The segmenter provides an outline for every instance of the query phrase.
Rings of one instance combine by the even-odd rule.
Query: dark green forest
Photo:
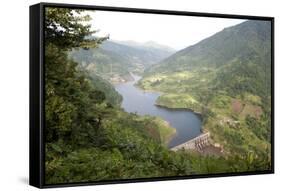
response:
[[[96,31],[92,31],[90,25],[84,23],[91,20],[89,16],[82,14],[84,10],[60,8],[46,8],[45,33],[45,65],[46,69],[45,78],[45,100],[45,130],[46,134],[45,183],[49,184],[82,182],[106,180],[129,179],[170,176],[182,176],[194,174],[201,174],[252,171],[270,169],[270,158],[266,155],[257,158],[253,152],[242,151],[239,155],[215,156],[203,156],[194,152],[179,151],[175,152],[168,149],[163,138],[162,129],[166,127],[154,117],[141,116],[131,113],[126,113],[120,106],[122,98],[114,89],[111,84],[99,76],[88,71],[82,67],[69,56],[69,52],[75,50],[89,50],[93,51],[107,41],[109,37],[99,38],[86,38],[94,35]],[[247,123],[253,126],[258,123],[256,118],[247,117]],[[267,139],[267,132],[255,132],[263,139]]]

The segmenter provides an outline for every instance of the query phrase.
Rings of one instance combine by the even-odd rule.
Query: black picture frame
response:
[[[49,3],[41,3],[30,6],[29,10],[30,16],[30,83],[30,104],[29,113],[30,117],[29,142],[29,184],[36,187],[41,188],[66,187],[71,186],[97,185],[102,184],[128,183],[137,182],[159,181],[170,180],[188,179],[217,177],[238,176],[246,175],[269,174],[274,173],[274,18],[261,16],[240,15],[209,13],[192,12],[167,10],[145,9],[132,8],[86,5],[65,4]],[[45,139],[44,118],[44,85],[45,87],[44,76],[45,69],[44,66],[44,23],[45,7],[55,7],[90,10],[112,11],[140,13],[148,13],[170,15],[177,15],[190,16],[222,18],[258,20],[271,21],[271,82],[272,86],[271,91],[272,96],[271,101],[272,108],[271,113],[272,113],[271,118],[272,123],[271,132],[271,162],[272,166],[271,170],[250,172],[213,174],[180,176],[172,177],[151,178],[147,178],[124,180],[98,181],[96,182],[84,182],[56,184],[52,185],[45,184],[44,176],[45,174],[45,167],[44,163],[45,151],[44,143]]]

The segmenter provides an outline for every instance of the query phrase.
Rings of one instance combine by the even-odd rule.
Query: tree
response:
[[[61,139],[69,140],[76,128],[76,134],[86,128],[89,120],[101,122],[98,117],[102,114],[96,113],[97,109],[93,109],[95,104],[103,102],[105,98],[104,93],[95,89],[90,81],[83,72],[77,69],[77,64],[68,58],[67,51],[73,48],[80,47],[85,48],[96,47],[108,37],[98,38],[94,37],[88,38],[89,36],[94,34],[97,31],[92,31],[89,24],[85,24],[92,19],[87,15],[83,14],[82,10],[75,10],[64,8],[46,8],[45,31],[45,67],[46,71],[45,75],[46,83],[46,91],[45,98],[46,102],[45,106],[46,116],[46,142],[55,142]],[[93,106],[88,108],[88,104]]]
[[[45,38],[47,46],[51,43],[64,50],[81,47],[86,48],[96,47],[105,40],[109,37],[104,37],[98,38],[99,37],[94,37],[88,38],[98,31],[91,30],[91,24],[84,24],[91,20],[91,16],[83,14],[84,10],[76,9],[60,8],[56,8],[48,7],[46,8],[45,27]]]

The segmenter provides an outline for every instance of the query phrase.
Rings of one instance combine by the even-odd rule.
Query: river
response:
[[[170,142],[168,146],[173,147],[180,144],[185,142],[197,136],[201,133],[200,129],[202,124],[201,118],[196,114],[191,111],[186,110],[168,109],[160,107],[155,105],[156,100],[160,95],[160,93],[154,92],[150,92],[144,91],[134,86],[135,83],[141,78],[140,76],[132,75],[134,77],[134,81],[131,81],[115,85],[115,89],[121,94],[123,98],[122,105],[121,105],[124,110],[128,112],[135,112],[140,115],[147,115],[156,116],[160,117],[169,123],[173,127],[177,129],[177,133]]]

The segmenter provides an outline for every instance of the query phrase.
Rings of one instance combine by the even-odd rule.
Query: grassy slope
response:
[[[211,132],[213,141],[222,145],[227,153],[237,153],[246,152],[252,150],[258,153],[262,153],[271,147],[269,143],[266,139],[261,139],[257,136],[255,134],[246,122],[246,115],[256,119],[259,125],[255,128],[264,128],[260,125],[267,122],[259,116],[264,114],[261,108],[261,98],[257,95],[246,93],[241,96],[230,96],[224,91],[219,91],[214,95],[208,97],[208,87],[202,83],[207,79],[201,78],[202,84],[199,82],[194,83],[195,79],[192,79],[191,75],[196,76],[204,76],[198,74],[198,72],[191,73],[190,75],[185,75],[186,72],[178,72],[170,74],[152,76],[145,78],[140,82],[139,86],[147,90],[151,90],[163,92],[163,93],[157,100],[157,104],[163,106],[170,108],[186,108],[203,114],[204,120],[204,129]],[[239,121],[239,128],[233,127],[225,122],[228,118],[231,121]],[[241,104],[241,111],[237,112],[236,111],[233,105],[235,101]],[[257,116],[252,114],[257,110],[262,112],[257,112]],[[180,81],[175,77],[179,75]],[[205,98],[211,99],[208,102]],[[192,92],[187,90],[192,89]],[[159,79],[159,83],[158,81],[154,79]]]
[[[229,28],[207,39],[200,42],[198,46],[195,45],[179,52],[167,59],[162,63],[158,64],[147,70],[145,75],[138,85],[145,90],[155,90],[164,93],[157,99],[157,104],[172,108],[187,108],[203,113],[204,122],[204,129],[210,131],[214,142],[219,143],[224,149],[225,153],[238,154],[250,152],[254,152],[256,157],[260,157],[269,153],[270,147],[270,111],[267,106],[270,101],[270,60],[268,56],[269,43],[267,23],[247,22],[235,27]]]

